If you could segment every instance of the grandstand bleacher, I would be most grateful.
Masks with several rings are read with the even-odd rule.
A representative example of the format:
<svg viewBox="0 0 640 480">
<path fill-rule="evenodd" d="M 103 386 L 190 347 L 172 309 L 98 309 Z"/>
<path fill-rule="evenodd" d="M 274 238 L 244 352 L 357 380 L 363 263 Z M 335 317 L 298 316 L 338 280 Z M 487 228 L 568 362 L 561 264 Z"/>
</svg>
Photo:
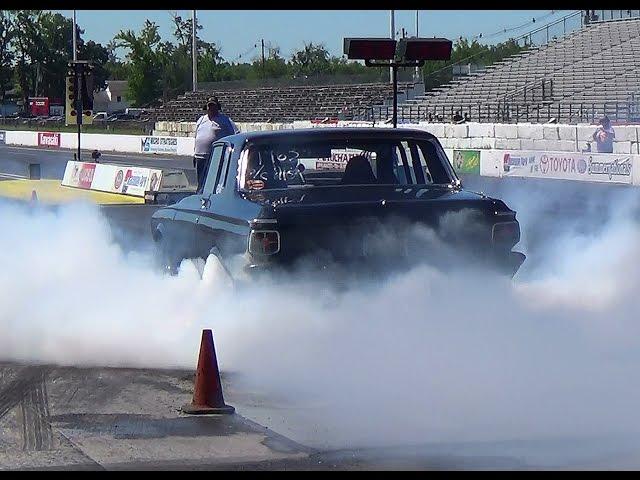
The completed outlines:
<svg viewBox="0 0 640 480">
<path fill-rule="evenodd" d="M 614 120 L 622 123 L 637 120 L 635 101 L 640 91 L 640 18 L 593 22 L 559 40 L 552 41 L 541 47 L 535 47 L 490 66 L 483 71 L 433 90 L 399 106 L 399 118 L 417 120 L 441 118 L 449 122 L 456 111 L 467 113 L 472 121 L 525 121 L 544 122 L 555 118 L 558 122 L 571 123 L 592 120 L 606 113 Z M 389 108 L 372 107 L 370 116 L 379 119 L 388 117 Z"/>
<path fill-rule="evenodd" d="M 380 105 L 391 102 L 394 88 L 388 83 L 369 83 L 357 84 L 276 87 L 232 90 L 212 90 L 189 92 L 168 103 L 156 112 L 156 121 L 194 121 L 203 114 L 203 107 L 208 97 L 216 96 L 222 104 L 224 112 L 237 122 L 289 122 L 299 120 L 334 118 L 350 120 L 372 105 Z M 404 91 L 411 86 L 407 83 L 399 84 L 399 91 Z"/>
</svg>

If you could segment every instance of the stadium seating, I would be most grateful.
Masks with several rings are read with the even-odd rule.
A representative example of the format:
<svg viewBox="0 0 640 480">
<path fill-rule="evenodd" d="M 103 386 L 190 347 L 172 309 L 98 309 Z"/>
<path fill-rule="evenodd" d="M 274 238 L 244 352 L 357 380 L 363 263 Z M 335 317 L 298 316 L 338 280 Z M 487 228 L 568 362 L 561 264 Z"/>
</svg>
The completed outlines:
<svg viewBox="0 0 640 480">
<path fill-rule="evenodd" d="M 537 48 L 532 48 L 488 67 L 484 70 L 416 97 L 400 106 L 399 117 L 413 117 L 418 121 L 438 114 L 447 122 L 456 111 L 467 113 L 472 121 L 547 121 L 552 118 L 564 122 L 576 122 L 589 120 L 605 113 L 619 122 L 634 120 L 634 99 L 640 92 L 640 18 L 592 23 L 564 37 Z M 389 109 L 379 107 L 374 115 L 379 119 L 387 118 Z"/>
<path fill-rule="evenodd" d="M 360 115 L 363 110 L 372 105 L 390 104 L 393 94 L 392 85 L 385 83 L 277 87 L 231 90 L 212 90 L 193 92 L 188 92 L 156 111 L 156 121 L 194 121 L 203 114 L 203 107 L 208 97 L 216 96 L 222 104 L 224 112 L 237 122 L 288 122 L 299 120 L 334 118 L 349 120 Z M 399 84 L 399 90 L 404 91 L 409 84 Z"/>
</svg>

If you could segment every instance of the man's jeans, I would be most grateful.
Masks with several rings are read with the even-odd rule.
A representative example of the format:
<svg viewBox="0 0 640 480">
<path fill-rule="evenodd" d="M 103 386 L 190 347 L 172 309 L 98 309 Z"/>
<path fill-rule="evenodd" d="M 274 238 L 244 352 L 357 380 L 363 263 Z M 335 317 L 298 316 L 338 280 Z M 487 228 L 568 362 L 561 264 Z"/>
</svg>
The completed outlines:
<svg viewBox="0 0 640 480">
<path fill-rule="evenodd" d="M 193 164 L 196 169 L 198 186 L 198 191 L 201 191 L 205 181 L 207 157 L 194 156 Z"/>
</svg>

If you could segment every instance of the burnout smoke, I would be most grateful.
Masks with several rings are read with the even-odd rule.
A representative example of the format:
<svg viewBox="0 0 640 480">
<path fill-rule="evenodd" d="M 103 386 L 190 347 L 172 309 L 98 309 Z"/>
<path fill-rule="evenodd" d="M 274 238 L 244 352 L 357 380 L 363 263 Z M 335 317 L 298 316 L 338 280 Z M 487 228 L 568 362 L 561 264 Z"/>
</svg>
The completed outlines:
<svg viewBox="0 0 640 480">
<path fill-rule="evenodd" d="M 0 304 L 0 359 L 40 363 L 193 369 L 202 328 L 213 328 L 221 369 L 232 374 L 235 389 L 256 392 L 265 402 L 254 411 L 275 409 L 282 434 L 292 433 L 307 444 L 334 448 L 453 441 L 492 441 L 526 438 L 640 433 L 637 411 L 640 389 L 635 379 L 640 356 L 640 340 L 635 293 L 639 289 L 640 230 L 633 216 L 638 202 L 624 189 L 603 197 L 583 197 L 576 216 L 553 216 L 553 210 L 563 197 L 532 189 L 503 189 L 501 195 L 517 212 L 524 230 L 521 246 L 529 257 L 514 281 L 471 267 L 447 273 L 424 264 L 387 277 L 349 285 L 344 291 L 329 288 L 309 275 L 260 281 L 237 291 L 230 287 L 224 269 L 212 258 L 204 266 L 186 260 L 175 278 L 161 274 L 147 252 L 124 252 L 114 240 L 108 223 L 96 207 L 80 204 L 62 207 L 54 212 L 0 204 Z"/>
</svg>

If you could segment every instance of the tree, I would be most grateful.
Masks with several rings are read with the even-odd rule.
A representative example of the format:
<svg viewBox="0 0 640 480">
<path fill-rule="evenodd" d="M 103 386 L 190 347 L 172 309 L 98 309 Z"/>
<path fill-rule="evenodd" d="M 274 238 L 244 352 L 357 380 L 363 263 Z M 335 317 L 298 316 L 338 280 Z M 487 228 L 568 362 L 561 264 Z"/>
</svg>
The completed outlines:
<svg viewBox="0 0 640 480">
<path fill-rule="evenodd" d="M 280 47 L 267 42 L 266 48 L 267 50 L 263 64 L 261 56 L 257 56 L 252 59 L 251 68 L 248 79 L 253 80 L 268 78 L 273 78 L 292 77 L 293 73 L 291 65 L 287 64 L 286 60 L 280 56 Z"/>
<path fill-rule="evenodd" d="M 82 44 L 79 49 L 78 59 L 90 61 L 94 68 L 93 74 L 94 90 L 102 89 L 106 87 L 106 81 L 110 78 L 108 69 L 109 55 L 109 51 L 99 43 L 95 43 L 92 39 L 87 42 Z"/>
<path fill-rule="evenodd" d="M 107 52 L 107 61 L 104 66 L 106 73 L 106 78 L 110 80 L 126 80 L 129 74 L 128 65 L 119 59 L 116 52 L 117 48 L 117 41 L 114 39 L 107 43 L 105 48 Z"/>
<path fill-rule="evenodd" d="M 73 57 L 73 21 L 58 13 L 44 12 L 39 15 L 36 25 L 40 31 L 36 42 L 38 55 L 36 67 L 37 71 L 37 81 L 33 91 L 36 96 L 47 96 L 60 99 L 64 98 L 65 86 L 65 79 L 68 68 L 67 64 Z M 81 54 L 86 51 L 86 46 L 81 36 L 84 32 L 77 24 L 77 41 L 78 59 L 91 60 Z"/>
<path fill-rule="evenodd" d="M 127 96 L 136 105 L 146 104 L 156 99 L 162 91 L 162 70 L 163 62 L 159 53 L 160 36 L 158 32 L 158 25 L 146 19 L 144 25 L 138 36 L 131 30 L 121 30 L 114 38 L 116 48 L 122 47 L 129 50 L 126 56 L 129 64 L 128 69 L 129 73 L 128 78 Z"/>
<path fill-rule="evenodd" d="M 213 43 L 209 43 L 203 42 L 199 49 L 198 56 L 198 79 L 203 82 L 220 80 L 223 75 L 223 72 L 229 68 L 229 64 L 225 62 L 220 53 L 220 49 Z"/>
<path fill-rule="evenodd" d="M 185 19 L 173 12 L 171 14 L 174 26 L 173 34 L 177 41 L 177 46 L 174 53 L 174 65 L 180 65 L 182 70 L 181 81 L 173 87 L 178 90 L 186 90 L 191 87 L 192 79 L 192 28 L 193 22 L 191 18 Z M 211 81 L 218 76 L 221 66 L 224 61 L 221 55 L 221 49 L 213 42 L 207 42 L 197 37 L 196 42 L 196 47 L 198 55 L 197 63 L 198 77 L 199 81 Z M 203 28 L 196 18 L 196 33 Z"/>
<path fill-rule="evenodd" d="M 59 99 L 64 98 L 65 80 L 67 73 L 67 63 L 73 58 L 73 21 L 58 13 L 46 12 L 35 10 L 19 10 L 11 13 L 11 17 L 6 18 L 12 28 L 12 42 L 15 65 L 15 76 L 26 107 L 29 96 L 46 96 Z M 97 87 L 105 85 L 106 73 L 103 67 L 108 57 L 107 49 L 92 41 L 85 44 L 82 38 L 83 31 L 77 25 L 77 47 L 79 54 L 79 59 L 91 61 L 96 67 L 94 81 Z"/>
<path fill-rule="evenodd" d="M 329 53 L 323 44 L 315 45 L 311 42 L 309 44 L 305 43 L 303 49 L 295 52 L 291 58 L 291 62 L 295 76 L 304 75 L 312 75 L 322 73 L 326 73 L 330 70 Z"/>
<path fill-rule="evenodd" d="M 11 44 L 14 36 L 14 30 L 11 19 L 5 11 L 0 10 L 0 101 L 4 102 L 5 98 L 6 92 L 12 88 L 13 84 L 13 75 L 14 71 L 13 66 L 14 54 L 11 48 Z"/>
<path fill-rule="evenodd" d="M 16 55 L 15 74 L 18 85 L 23 102 L 23 108 L 26 110 L 31 89 L 35 86 L 36 74 L 36 65 L 42 56 L 40 51 L 42 42 L 38 40 L 40 35 L 39 30 L 37 25 L 40 11 L 36 10 L 19 10 L 10 13 L 15 34 L 14 39 L 15 41 L 14 46 Z"/>
<path fill-rule="evenodd" d="M 178 48 L 182 47 L 190 57 L 192 48 L 192 19 L 184 19 L 175 12 L 171 12 L 171 16 L 174 23 L 174 29 L 173 34 L 178 42 Z M 196 18 L 196 33 L 203 28 Z M 203 42 L 197 37 L 197 48 L 199 52 Z"/>
</svg>

